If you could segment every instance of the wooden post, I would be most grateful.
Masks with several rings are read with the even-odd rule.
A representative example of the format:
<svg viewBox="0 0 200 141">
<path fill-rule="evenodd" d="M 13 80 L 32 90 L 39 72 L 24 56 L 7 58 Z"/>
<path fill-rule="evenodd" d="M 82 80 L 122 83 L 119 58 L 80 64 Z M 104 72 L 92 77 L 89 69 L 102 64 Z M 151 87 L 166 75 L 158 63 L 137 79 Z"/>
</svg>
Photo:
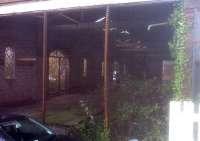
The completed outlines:
<svg viewBox="0 0 200 141">
<path fill-rule="evenodd" d="M 108 128 L 109 125 L 108 124 L 109 120 L 108 122 L 108 99 L 109 83 L 109 9 L 110 9 L 108 5 L 106 8 L 106 12 L 105 27 L 105 37 L 104 42 L 105 40 L 104 45 L 104 93 L 103 97 L 104 103 L 104 127 L 107 128 Z"/>
<path fill-rule="evenodd" d="M 59 95 L 61 92 L 61 57 L 58 57 L 58 67 L 59 65 L 58 70 L 58 91 L 57 89 Z"/>
<path fill-rule="evenodd" d="M 47 13 L 44 13 L 43 18 L 43 47 L 42 51 L 43 49 L 42 64 L 43 62 L 42 67 L 42 120 L 44 124 L 46 120 L 46 101 L 47 85 Z"/>
</svg>

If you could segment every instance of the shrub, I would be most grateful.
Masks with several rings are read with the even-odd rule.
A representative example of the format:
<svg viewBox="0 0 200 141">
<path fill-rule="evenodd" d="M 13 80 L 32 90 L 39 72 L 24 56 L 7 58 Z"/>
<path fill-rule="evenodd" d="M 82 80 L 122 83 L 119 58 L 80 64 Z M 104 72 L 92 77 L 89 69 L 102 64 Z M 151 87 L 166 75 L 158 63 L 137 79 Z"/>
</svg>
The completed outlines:
<svg viewBox="0 0 200 141">
<path fill-rule="evenodd" d="M 84 110 L 86 114 L 87 117 L 88 118 L 80 123 L 78 128 L 79 128 L 81 135 L 84 141 L 110 141 L 110 134 L 109 130 L 105 129 L 104 128 L 102 122 L 103 124 L 103 120 L 100 118 L 93 116 L 91 110 L 90 112 L 90 108 L 88 107 L 86 102 L 84 101 L 80 101 L 81 105 L 81 106 Z"/>
<path fill-rule="evenodd" d="M 129 138 L 137 138 L 141 140 L 148 140 L 155 139 L 156 141 L 161 139 L 166 141 L 167 130 L 166 132 L 167 126 L 167 121 L 168 111 L 167 107 L 169 96 L 167 87 L 163 88 L 163 86 L 157 78 L 154 78 L 146 80 L 137 80 L 130 76 L 128 76 L 121 80 L 120 86 L 117 90 L 112 92 L 113 94 L 118 96 L 117 101 L 116 98 L 110 107 L 112 108 L 111 118 L 112 116 L 112 127 L 111 129 L 113 140 L 126 140 Z"/>
</svg>

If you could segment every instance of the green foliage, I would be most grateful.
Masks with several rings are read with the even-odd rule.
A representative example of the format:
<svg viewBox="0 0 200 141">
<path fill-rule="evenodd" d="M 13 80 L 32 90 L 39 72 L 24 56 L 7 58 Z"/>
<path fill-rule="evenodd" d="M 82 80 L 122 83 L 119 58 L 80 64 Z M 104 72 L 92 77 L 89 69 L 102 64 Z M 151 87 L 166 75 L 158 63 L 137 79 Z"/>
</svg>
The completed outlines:
<svg viewBox="0 0 200 141">
<path fill-rule="evenodd" d="M 113 112 L 111 113 L 112 117 L 112 126 L 111 131 L 113 140 L 118 140 L 122 141 L 131 138 L 137 138 L 144 141 L 153 139 L 157 141 L 163 140 L 167 140 L 167 118 L 168 111 L 167 107 L 169 99 L 168 89 L 164 88 L 160 83 L 160 81 L 156 78 L 145 80 L 139 80 L 135 79 L 129 76 L 121 80 L 120 88 L 113 93 L 117 95 L 120 100 L 116 102 L 116 106 L 110 104 L 110 107 L 116 107 L 110 110 Z"/>
<path fill-rule="evenodd" d="M 102 124 L 103 122 L 94 116 L 93 117 L 91 110 L 90 112 L 90 108 L 87 105 L 85 101 L 81 100 L 80 103 L 81 103 L 81 107 L 83 108 L 85 113 L 88 118 L 80 123 L 78 128 L 79 128 L 81 135 L 82 139 L 85 141 L 110 141 L 110 134 L 109 130 L 105 129 L 104 128 L 103 124 Z"/>
<path fill-rule="evenodd" d="M 81 137 L 86 141 L 94 141 L 96 138 L 96 127 L 93 121 L 92 123 L 91 120 L 87 119 L 89 120 L 82 121 L 79 126 L 80 134 L 81 132 Z"/>
<path fill-rule="evenodd" d="M 170 46 L 172 56 L 174 60 L 174 79 L 172 83 L 172 87 L 174 95 L 174 99 L 177 100 L 181 100 L 185 98 L 183 94 L 184 83 L 185 77 L 185 73 L 186 65 L 188 61 L 188 58 L 185 47 L 186 41 L 186 36 L 187 30 L 186 21 L 183 4 L 181 3 L 175 8 L 173 14 L 172 14 L 170 19 L 170 23 L 174 29 L 174 34 L 173 38 L 171 42 L 169 42 L 169 48 Z"/>
<path fill-rule="evenodd" d="M 96 137 L 96 141 L 111 141 L 110 138 L 110 133 L 108 129 L 104 129 L 103 126 L 99 126 L 101 127 L 97 127 Z"/>
<path fill-rule="evenodd" d="M 109 130 L 105 129 L 104 129 L 103 125 L 99 122 L 94 122 L 90 120 L 92 119 L 86 119 L 88 120 L 84 120 L 79 126 L 79 128 L 81 135 L 81 136 L 84 141 L 110 141 L 110 134 Z"/>
</svg>

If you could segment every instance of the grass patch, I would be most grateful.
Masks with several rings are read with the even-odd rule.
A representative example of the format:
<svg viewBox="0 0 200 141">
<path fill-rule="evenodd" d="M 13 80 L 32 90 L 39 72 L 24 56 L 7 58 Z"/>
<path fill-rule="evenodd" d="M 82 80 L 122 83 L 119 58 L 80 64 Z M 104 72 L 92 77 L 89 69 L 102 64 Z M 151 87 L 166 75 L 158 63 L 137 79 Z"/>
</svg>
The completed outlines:
<svg viewBox="0 0 200 141">
<path fill-rule="evenodd" d="M 80 121 L 84 119 L 85 119 L 85 114 L 80 110 L 82 109 L 75 109 L 71 110 L 73 109 L 67 110 L 61 109 L 59 110 L 55 110 L 47 111 L 46 120 L 47 124 L 58 125 L 72 125 L 76 124 Z M 41 112 L 33 112 L 27 115 L 29 115 L 29 116 L 39 120 L 42 118 L 40 118 L 41 116 Z"/>
<path fill-rule="evenodd" d="M 56 111 L 54 112 L 48 112 L 47 115 L 47 122 L 48 124 L 52 124 L 65 125 L 63 124 L 72 125 L 77 124 L 77 123 L 85 118 L 85 116 L 83 115 L 77 114 L 76 112 L 68 111 Z"/>
</svg>

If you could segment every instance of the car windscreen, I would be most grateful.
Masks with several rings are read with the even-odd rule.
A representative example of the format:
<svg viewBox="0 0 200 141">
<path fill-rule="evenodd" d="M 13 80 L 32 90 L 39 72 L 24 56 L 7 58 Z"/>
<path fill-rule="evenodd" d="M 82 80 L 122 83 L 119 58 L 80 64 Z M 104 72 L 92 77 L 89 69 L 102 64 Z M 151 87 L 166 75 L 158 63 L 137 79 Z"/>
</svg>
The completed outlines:
<svg viewBox="0 0 200 141">
<path fill-rule="evenodd" d="M 7 133 L 8 134 L 18 141 L 24 140 L 25 141 L 46 141 L 50 138 L 54 136 L 53 132 L 49 129 L 35 120 L 30 118 L 24 118 L 19 120 L 18 120 L 10 122 L 11 123 L 4 123 L 3 126 L 4 129 Z"/>
<path fill-rule="evenodd" d="M 15 141 L 13 139 L 2 130 L 0 128 L 0 141 Z"/>
</svg>

